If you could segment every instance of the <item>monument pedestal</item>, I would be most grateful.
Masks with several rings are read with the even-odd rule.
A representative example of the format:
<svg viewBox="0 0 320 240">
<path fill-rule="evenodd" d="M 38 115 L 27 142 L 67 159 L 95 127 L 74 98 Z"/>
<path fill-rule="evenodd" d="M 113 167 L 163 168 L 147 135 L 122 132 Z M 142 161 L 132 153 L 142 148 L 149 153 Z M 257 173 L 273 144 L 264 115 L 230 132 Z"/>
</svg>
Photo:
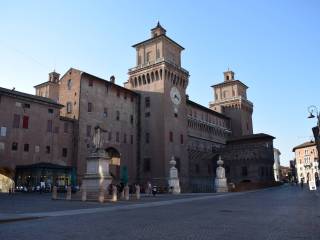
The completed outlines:
<svg viewBox="0 0 320 240">
<path fill-rule="evenodd" d="M 216 170 L 215 187 L 215 191 L 218 192 L 228 192 L 227 180 L 225 176 L 225 169 L 221 166 L 223 165 L 223 161 L 221 160 L 221 156 L 219 156 L 219 160 L 217 162 L 218 166 Z"/>
<path fill-rule="evenodd" d="M 175 168 L 176 162 L 174 159 L 174 157 L 173 156 L 170 162 L 169 162 L 171 166 L 169 176 L 168 182 L 169 188 L 169 192 L 173 194 L 180 194 L 181 192 L 179 180 L 178 175 L 178 171 L 176 167 Z"/>
<path fill-rule="evenodd" d="M 97 149 L 96 151 L 91 153 L 87 158 L 87 168 L 85 176 L 83 177 L 82 188 L 86 193 L 86 200 L 94 200 L 98 201 L 103 202 L 108 199 L 108 188 L 112 181 L 112 177 L 110 176 L 109 171 L 110 158 L 106 152 L 102 149 Z"/>
</svg>

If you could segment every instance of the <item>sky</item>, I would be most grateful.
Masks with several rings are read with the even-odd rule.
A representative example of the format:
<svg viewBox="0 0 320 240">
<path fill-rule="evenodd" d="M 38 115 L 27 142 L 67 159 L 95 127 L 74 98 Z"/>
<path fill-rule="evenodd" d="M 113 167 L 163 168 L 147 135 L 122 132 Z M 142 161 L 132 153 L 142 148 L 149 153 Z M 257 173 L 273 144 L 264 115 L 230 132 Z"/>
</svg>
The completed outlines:
<svg viewBox="0 0 320 240">
<path fill-rule="evenodd" d="M 213 100 L 212 85 L 223 81 L 223 72 L 230 68 L 235 72 L 236 78 L 244 82 L 249 88 L 247 93 L 248 99 L 254 103 L 253 121 L 254 133 L 262 132 L 275 136 L 274 145 L 281 153 L 281 165 L 287 165 L 294 157 L 292 147 L 312 139 L 312 127 L 316 125 L 316 119 L 308 119 L 308 106 L 313 105 L 320 107 L 317 93 L 320 89 L 320 80 L 318 72 L 320 68 L 320 2 L 316 0 L 257 0 L 165 1 L 122 0 L 106 1 L 89 0 L 65 1 L 8 1 L 0 0 L 0 86 L 34 94 L 34 85 L 47 81 L 49 72 L 54 69 L 63 75 L 71 66 L 108 80 L 111 75 L 116 76 L 116 83 L 122 85 L 127 79 L 128 69 L 135 66 L 135 51 L 131 46 L 150 37 L 150 30 L 159 21 L 167 31 L 167 35 L 185 48 L 182 57 L 182 66 L 189 71 L 190 77 L 187 92 L 192 100 L 206 106 Z"/>
</svg>

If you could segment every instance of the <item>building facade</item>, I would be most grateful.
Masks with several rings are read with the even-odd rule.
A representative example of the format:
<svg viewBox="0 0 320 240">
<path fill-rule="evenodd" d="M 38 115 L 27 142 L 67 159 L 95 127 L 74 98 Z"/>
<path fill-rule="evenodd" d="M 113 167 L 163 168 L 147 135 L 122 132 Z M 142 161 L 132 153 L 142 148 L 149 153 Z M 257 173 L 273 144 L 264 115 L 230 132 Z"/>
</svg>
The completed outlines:
<svg viewBox="0 0 320 240">
<path fill-rule="evenodd" d="M 29 95 L 34 98 L 45 99 L 55 107 L 56 120 L 72 122 L 73 129 L 72 136 L 55 143 L 56 148 L 72 147 L 72 158 L 67 161 L 66 165 L 76 172 L 76 181 L 79 185 L 86 169 L 86 156 L 91 145 L 94 128 L 98 125 L 104 130 L 104 149 L 112 158 L 110 171 L 115 183 L 122 181 L 126 174 L 130 184 L 138 182 L 144 184 L 149 181 L 156 185 L 166 187 L 169 174 L 169 162 L 172 157 L 176 159 L 182 191 L 212 191 L 217 158 L 221 154 L 228 168 L 227 174 L 230 182 L 251 181 L 272 181 L 273 175 L 269 170 L 273 164 L 272 143 L 273 137 L 265 134 L 253 134 L 252 117 L 253 105 L 247 98 L 247 86 L 234 78 L 234 72 L 228 70 L 224 75 L 224 81 L 213 86 L 215 99 L 206 107 L 192 101 L 186 93 L 189 81 L 189 72 L 181 65 L 181 54 L 184 48 L 166 35 L 166 30 L 159 24 L 152 29 L 150 38 L 134 45 L 136 52 L 136 65 L 128 70 L 128 78 L 123 87 L 116 84 L 113 75 L 108 81 L 77 69 L 71 68 L 62 76 L 55 72 L 50 73 L 48 81 L 35 86 L 37 96 Z M 57 156 L 51 156 L 51 164 L 63 165 Z M 20 160 L 26 165 L 35 163 L 30 159 Z M 40 157 L 38 162 L 47 162 L 45 157 Z M 11 159 L 8 151 L 4 157 Z M 8 111 L 8 115 L 12 117 L 13 112 Z M 5 127 L 10 123 L 0 123 Z M 39 120 L 46 116 L 39 115 Z M 43 108 L 39 105 L 39 112 Z"/>
<path fill-rule="evenodd" d="M 308 183 L 308 181 L 313 180 L 311 181 L 319 180 L 319 162 L 317 148 L 316 143 L 313 141 L 309 141 L 311 142 L 306 142 L 297 146 L 293 148 L 293 152 L 295 153 L 295 163 L 297 178 L 298 182 Z"/>
</svg>

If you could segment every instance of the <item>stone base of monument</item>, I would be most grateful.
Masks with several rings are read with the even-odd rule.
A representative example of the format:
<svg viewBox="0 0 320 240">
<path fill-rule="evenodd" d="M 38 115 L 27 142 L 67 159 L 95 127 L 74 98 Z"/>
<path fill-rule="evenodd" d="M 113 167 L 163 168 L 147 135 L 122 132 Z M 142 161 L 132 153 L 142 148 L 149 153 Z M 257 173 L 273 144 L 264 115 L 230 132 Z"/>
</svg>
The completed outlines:
<svg viewBox="0 0 320 240">
<path fill-rule="evenodd" d="M 98 149 L 97 151 L 90 154 L 87 158 L 87 168 L 85 176 L 83 177 L 81 189 L 86 192 L 85 197 L 82 193 L 81 199 L 89 201 L 96 201 L 103 202 L 107 201 L 112 198 L 108 193 L 108 188 L 112 181 L 112 178 L 109 173 L 109 168 L 110 158 L 106 152 L 102 149 Z"/>
<path fill-rule="evenodd" d="M 169 163 L 171 167 L 170 167 L 168 183 L 169 187 L 169 192 L 173 194 L 180 194 L 181 192 L 180 184 L 179 182 L 178 171 L 176 167 L 175 168 L 176 162 L 174 157 L 172 157 Z"/>
<path fill-rule="evenodd" d="M 179 183 L 179 179 L 177 178 L 172 178 L 168 180 L 169 186 L 169 192 L 173 194 L 180 194 L 181 192 L 180 184 Z"/>
<path fill-rule="evenodd" d="M 111 197 L 108 193 L 108 188 L 111 183 L 112 179 L 110 176 L 106 177 L 102 177 L 96 174 L 90 175 L 88 175 L 88 174 L 84 176 L 83 181 L 82 188 L 86 193 L 86 200 L 89 201 L 96 201 L 103 202 L 108 201 L 112 198 Z"/>
<path fill-rule="evenodd" d="M 215 191 L 218 192 L 228 192 L 227 179 L 215 179 Z"/>
</svg>

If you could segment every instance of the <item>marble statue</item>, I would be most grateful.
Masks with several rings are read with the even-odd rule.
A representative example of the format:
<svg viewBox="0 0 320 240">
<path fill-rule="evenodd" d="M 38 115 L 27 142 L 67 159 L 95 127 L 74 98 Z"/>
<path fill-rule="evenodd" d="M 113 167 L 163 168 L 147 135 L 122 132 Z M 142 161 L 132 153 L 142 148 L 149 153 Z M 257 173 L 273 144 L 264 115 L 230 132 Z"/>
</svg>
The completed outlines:
<svg viewBox="0 0 320 240">
<path fill-rule="evenodd" d="M 104 130 L 99 126 L 97 126 L 94 128 L 93 141 L 93 147 L 97 150 L 103 148 L 104 140 L 103 133 L 106 131 Z"/>
</svg>

